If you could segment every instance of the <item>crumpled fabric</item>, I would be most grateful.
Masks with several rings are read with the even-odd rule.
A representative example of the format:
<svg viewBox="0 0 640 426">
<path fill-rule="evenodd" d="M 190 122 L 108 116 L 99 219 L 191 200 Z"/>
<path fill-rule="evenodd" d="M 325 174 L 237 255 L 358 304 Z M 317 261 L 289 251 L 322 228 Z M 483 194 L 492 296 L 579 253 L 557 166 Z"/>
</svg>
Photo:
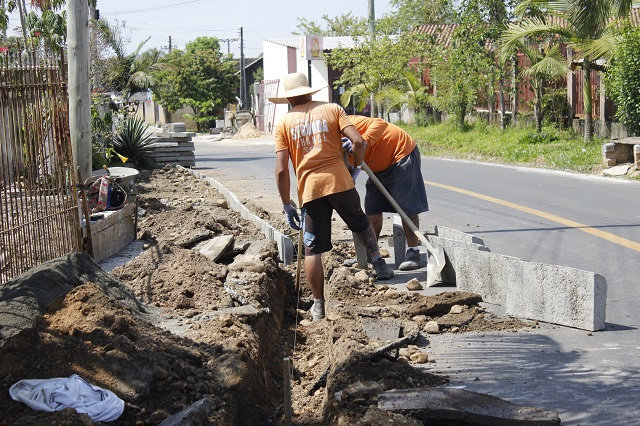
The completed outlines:
<svg viewBox="0 0 640 426">
<path fill-rule="evenodd" d="M 114 421 L 120 417 L 124 410 L 124 401 L 119 398 L 112 392 L 90 384 L 78 375 L 74 374 L 67 378 L 59 378 L 22 380 L 11 386 L 9 392 L 13 400 L 23 403 L 34 410 L 45 411 L 58 411 L 68 407 L 73 408 L 79 413 L 87 413 L 93 421 L 102 422 Z"/>
</svg>

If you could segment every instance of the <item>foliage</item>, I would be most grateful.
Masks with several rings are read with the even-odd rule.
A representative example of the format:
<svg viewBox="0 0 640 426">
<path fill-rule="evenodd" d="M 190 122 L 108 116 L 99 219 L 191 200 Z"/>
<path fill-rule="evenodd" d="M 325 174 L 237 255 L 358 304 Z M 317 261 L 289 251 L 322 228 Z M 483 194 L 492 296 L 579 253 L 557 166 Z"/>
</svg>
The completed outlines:
<svg viewBox="0 0 640 426">
<path fill-rule="evenodd" d="M 11 13 L 17 11 L 20 19 L 20 26 L 22 30 L 22 42 L 14 44 L 14 47 L 23 46 L 27 46 L 34 50 L 39 49 L 44 49 L 49 52 L 59 52 L 62 47 L 66 42 L 66 11 L 63 10 L 59 13 L 55 12 L 63 7 L 66 1 L 60 0 L 35 0 L 28 3 L 31 9 L 29 12 L 26 0 L 10 0 L 6 1 L 0 1 L 0 31 L 6 31 L 10 26 L 9 18 Z"/>
<path fill-rule="evenodd" d="M 425 127 L 404 127 L 407 132 L 417 141 L 422 155 L 497 162 L 578 172 L 591 173 L 597 172 L 603 168 L 601 149 L 602 140 L 597 140 L 585 146 L 581 138 L 572 132 L 559 130 L 554 128 L 545 128 L 540 134 L 531 127 L 510 127 L 502 132 L 498 127 L 487 125 L 471 125 L 463 132 L 455 124 L 448 122 Z"/>
<path fill-rule="evenodd" d="M 115 136 L 113 130 L 113 118 L 112 113 L 108 106 L 109 100 L 103 95 L 93 93 L 91 96 L 91 124 L 92 146 L 92 163 L 95 168 L 102 168 L 103 165 L 109 165 L 110 158 L 111 142 Z"/>
<path fill-rule="evenodd" d="M 155 87 L 156 83 L 153 74 L 169 66 L 161 61 L 163 53 L 156 48 L 141 52 L 142 48 L 148 39 L 140 43 L 132 53 L 126 53 L 127 40 L 123 33 L 125 26 L 116 21 L 113 25 L 104 20 L 98 20 L 98 27 L 99 41 L 104 51 L 92 61 L 93 86 L 102 91 L 109 92 L 121 93 L 126 100 L 137 93 L 145 92 Z"/>
<path fill-rule="evenodd" d="M 407 92 L 407 82 L 405 74 L 407 70 L 407 64 L 414 58 L 421 67 L 420 59 L 427 52 L 429 45 L 425 36 L 417 33 L 409 33 L 398 36 L 387 34 L 381 31 L 375 40 L 355 39 L 355 48 L 340 48 L 332 50 L 331 54 L 326 57 L 327 64 L 331 67 L 342 72 L 340 79 L 335 82 L 336 86 L 343 86 L 347 88 L 345 94 L 341 99 L 342 105 L 348 105 L 354 96 L 355 103 L 365 103 L 373 96 L 375 103 L 372 109 L 373 115 L 379 115 L 380 105 L 384 106 L 388 111 L 390 104 L 395 104 L 395 95 L 400 91 Z M 415 72 L 420 73 L 422 68 L 416 67 Z"/>
<path fill-rule="evenodd" d="M 324 21 L 325 29 L 322 29 L 321 25 L 314 21 L 309 21 L 305 18 L 298 18 L 297 31 L 292 32 L 295 35 L 310 35 L 333 36 L 364 36 L 367 32 L 367 20 L 363 18 L 354 17 L 351 12 L 332 18 L 325 14 L 320 18 Z"/>
<path fill-rule="evenodd" d="M 640 135 L 640 29 L 627 23 L 621 29 L 619 33 L 620 40 L 616 49 L 614 60 L 606 75 L 606 82 L 609 95 L 617 107 L 616 116 L 620 122 L 624 124 L 630 132 L 636 135 Z"/>
<path fill-rule="evenodd" d="M 486 26 L 482 24 L 477 10 L 472 6 L 465 9 L 462 14 L 463 22 L 454 32 L 450 46 L 441 50 L 432 60 L 430 71 L 430 77 L 435 89 L 434 95 L 430 97 L 430 104 L 436 108 L 455 117 L 459 128 L 465 128 L 465 116 L 475 105 L 480 91 L 489 87 L 490 69 L 492 65 L 492 61 L 486 53 Z"/>
<path fill-rule="evenodd" d="M 152 154 L 154 150 L 151 146 L 152 135 L 147 124 L 141 119 L 134 116 L 126 118 L 123 122 L 122 129 L 114 135 L 112 142 L 112 147 L 115 152 L 127 158 L 135 167 L 150 167 L 153 163 Z"/>
<path fill-rule="evenodd" d="M 193 118 L 198 124 L 199 130 L 211 127 L 214 120 L 220 117 L 226 104 L 234 100 L 239 83 L 238 77 L 235 71 L 236 64 L 229 58 L 221 53 L 217 38 L 200 37 L 186 45 L 185 53 L 179 50 L 173 50 L 164 60 L 169 66 L 157 71 L 154 76 L 159 83 L 153 93 L 155 99 L 164 105 L 169 112 L 174 112 L 186 105 L 194 111 Z"/>
<path fill-rule="evenodd" d="M 555 126 L 556 128 L 563 129 L 568 125 L 569 115 L 568 117 L 569 106 L 566 87 L 562 88 L 550 90 L 543 95 L 540 100 L 540 105 L 543 118 L 543 124 L 549 126 Z"/>
<path fill-rule="evenodd" d="M 395 28 L 397 32 L 410 32 L 416 27 L 421 25 L 434 23 L 438 24 L 453 23 L 457 20 L 454 9 L 454 2 L 450 0 L 390 0 L 390 5 L 395 7 L 396 11 L 393 15 L 386 18 L 391 20 L 390 25 Z"/>
<path fill-rule="evenodd" d="M 617 23 L 609 21 L 614 17 L 627 17 L 633 0 L 621 0 L 617 1 L 605 0 L 525 0 L 515 9 L 519 16 L 524 16 L 531 11 L 536 12 L 516 23 L 510 24 L 502 39 L 505 44 L 511 43 L 515 40 L 524 38 L 533 39 L 540 37 L 552 37 L 564 42 L 576 52 L 578 59 L 582 59 L 582 66 L 584 73 L 583 85 L 585 89 L 583 97 L 585 118 L 585 127 L 584 140 L 586 145 L 592 138 L 592 96 L 590 82 L 590 75 L 593 64 L 599 59 L 610 60 L 614 54 L 616 41 L 613 29 Z M 559 18 L 552 21 L 545 18 L 542 13 L 547 16 L 552 16 Z"/>
</svg>

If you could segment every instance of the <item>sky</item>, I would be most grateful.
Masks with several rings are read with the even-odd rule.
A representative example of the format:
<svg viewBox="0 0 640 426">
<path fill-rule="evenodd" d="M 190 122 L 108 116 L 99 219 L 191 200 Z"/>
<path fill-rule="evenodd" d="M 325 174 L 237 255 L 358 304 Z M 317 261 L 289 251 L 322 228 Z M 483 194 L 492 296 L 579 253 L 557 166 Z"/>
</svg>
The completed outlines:
<svg viewBox="0 0 640 426">
<path fill-rule="evenodd" d="M 183 49 L 186 43 L 200 36 L 216 37 L 221 40 L 222 51 L 231 53 L 236 57 L 240 57 L 240 28 L 243 28 L 244 48 L 245 58 L 254 58 L 262 53 L 262 40 L 295 37 L 291 33 L 297 30 L 298 18 L 305 18 L 309 21 L 315 21 L 324 28 L 324 21 L 320 18 L 325 14 L 332 18 L 352 11 L 352 16 L 367 17 L 369 0 L 326 0 L 316 1 L 282 0 L 97 0 L 100 16 L 112 23 L 116 21 L 124 21 L 131 39 L 127 51 L 133 51 L 140 42 L 150 37 L 142 50 L 153 47 L 158 48 L 168 48 L 170 35 L 173 48 Z M 388 0 L 374 0 L 375 17 L 379 18 L 392 10 Z"/>
</svg>

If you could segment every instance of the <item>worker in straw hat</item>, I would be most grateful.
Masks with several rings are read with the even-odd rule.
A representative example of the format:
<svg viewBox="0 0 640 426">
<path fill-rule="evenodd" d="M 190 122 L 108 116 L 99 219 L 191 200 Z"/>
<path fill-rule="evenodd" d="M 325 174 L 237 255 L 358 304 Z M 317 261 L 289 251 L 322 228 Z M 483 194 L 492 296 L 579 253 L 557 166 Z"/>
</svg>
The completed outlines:
<svg viewBox="0 0 640 426">
<path fill-rule="evenodd" d="M 324 319 L 324 272 L 321 254 L 331 250 L 331 219 L 333 211 L 337 212 L 350 229 L 361 241 L 370 256 L 379 280 L 390 279 L 394 274 L 379 253 L 375 232 L 361 207 L 360 197 L 355 188 L 354 182 L 365 154 L 365 141 L 350 121 L 342 107 L 334 103 L 312 101 L 312 95 L 323 89 L 312 89 L 304 73 L 291 73 L 284 78 L 284 97 L 268 99 L 275 103 L 289 103 L 291 108 L 275 126 L 275 143 L 276 155 L 275 178 L 289 225 L 296 230 L 304 229 L 304 262 L 305 274 L 314 298 L 311 314 L 314 321 Z M 297 181 L 299 203 L 302 208 L 302 220 L 291 203 L 290 192 L 289 160 L 291 160 Z M 342 158 L 342 136 L 350 138 L 353 145 L 354 166 L 347 168 Z"/>
</svg>

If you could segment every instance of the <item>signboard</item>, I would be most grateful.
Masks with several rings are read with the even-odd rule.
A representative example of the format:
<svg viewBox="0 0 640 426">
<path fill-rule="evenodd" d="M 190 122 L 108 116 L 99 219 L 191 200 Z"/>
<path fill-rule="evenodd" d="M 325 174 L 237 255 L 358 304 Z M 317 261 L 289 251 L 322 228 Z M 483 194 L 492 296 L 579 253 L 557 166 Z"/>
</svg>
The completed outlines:
<svg viewBox="0 0 640 426">
<path fill-rule="evenodd" d="M 301 37 L 300 54 L 303 59 L 310 60 L 321 60 L 323 51 L 323 36 L 315 35 L 305 35 L 307 36 Z"/>
</svg>

